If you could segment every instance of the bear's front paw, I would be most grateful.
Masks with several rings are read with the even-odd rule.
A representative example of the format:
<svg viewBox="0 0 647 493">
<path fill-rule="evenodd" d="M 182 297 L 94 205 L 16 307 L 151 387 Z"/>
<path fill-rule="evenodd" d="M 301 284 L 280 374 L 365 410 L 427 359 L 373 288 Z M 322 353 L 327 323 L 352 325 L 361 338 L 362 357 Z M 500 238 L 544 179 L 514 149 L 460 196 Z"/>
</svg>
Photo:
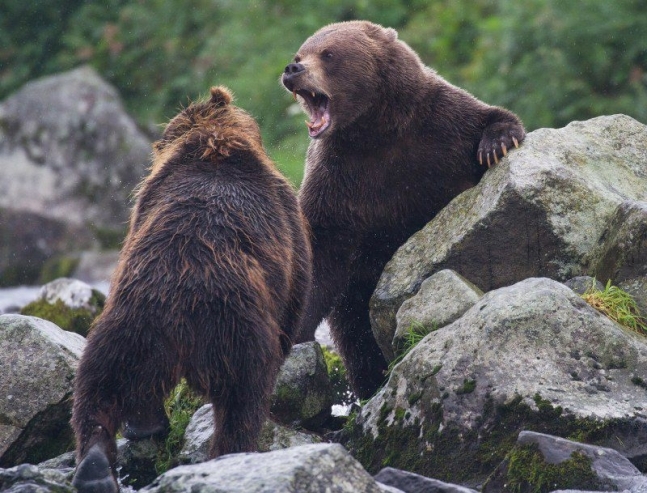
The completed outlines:
<svg viewBox="0 0 647 493">
<path fill-rule="evenodd" d="M 523 126 L 515 123 L 509 123 L 495 123 L 485 128 L 478 149 L 478 160 L 481 165 L 487 164 L 488 168 L 495 164 L 497 164 L 502 157 L 507 155 L 508 150 L 513 147 L 518 148 L 525 137 L 525 132 Z"/>
</svg>

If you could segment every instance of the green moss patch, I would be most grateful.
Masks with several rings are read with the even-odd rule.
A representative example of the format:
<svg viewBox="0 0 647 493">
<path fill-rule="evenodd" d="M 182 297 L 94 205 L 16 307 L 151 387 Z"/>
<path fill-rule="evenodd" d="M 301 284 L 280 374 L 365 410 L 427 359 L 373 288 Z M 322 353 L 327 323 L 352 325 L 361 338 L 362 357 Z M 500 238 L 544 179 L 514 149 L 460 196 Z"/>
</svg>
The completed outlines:
<svg viewBox="0 0 647 493">
<path fill-rule="evenodd" d="M 476 388 L 476 380 L 470 379 L 464 379 L 463 384 L 460 388 L 456 390 L 456 394 L 458 395 L 462 395 L 472 393 Z"/>
<path fill-rule="evenodd" d="M 90 305 L 97 307 L 95 312 L 88 309 L 82 308 L 73 309 L 66 305 L 63 301 L 59 300 L 52 304 L 42 299 L 37 300 L 25 306 L 20 312 L 22 315 L 35 316 L 52 322 L 64 330 L 74 332 L 87 337 L 91 325 L 94 320 L 102 311 L 105 304 L 105 296 L 97 290 L 93 290 L 93 295 L 90 301 Z"/>
<path fill-rule="evenodd" d="M 574 452 L 568 459 L 557 464 L 547 463 L 536 444 L 515 447 L 506 458 L 507 470 L 503 491 L 513 493 L 547 493 L 555 490 L 566 489 L 601 491 L 606 491 L 609 487 L 597 477 L 591 466 L 592 460 L 582 452 Z"/>
</svg>

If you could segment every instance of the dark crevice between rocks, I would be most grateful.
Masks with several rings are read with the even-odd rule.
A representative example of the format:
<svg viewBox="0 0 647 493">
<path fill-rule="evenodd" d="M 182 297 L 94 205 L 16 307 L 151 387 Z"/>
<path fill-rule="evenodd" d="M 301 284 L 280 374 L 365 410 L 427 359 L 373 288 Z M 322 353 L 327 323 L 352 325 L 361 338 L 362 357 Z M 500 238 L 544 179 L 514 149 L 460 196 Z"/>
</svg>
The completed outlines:
<svg viewBox="0 0 647 493">
<path fill-rule="evenodd" d="M 27 426 L 0 458 L 0 468 L 8 468 L 23 463 L 36 464 L 74 449 L 74 436 L 70 424 L 72 401 L 70 392 L 59 403 L 50 405 L 32 418 Z"/>
</svg>

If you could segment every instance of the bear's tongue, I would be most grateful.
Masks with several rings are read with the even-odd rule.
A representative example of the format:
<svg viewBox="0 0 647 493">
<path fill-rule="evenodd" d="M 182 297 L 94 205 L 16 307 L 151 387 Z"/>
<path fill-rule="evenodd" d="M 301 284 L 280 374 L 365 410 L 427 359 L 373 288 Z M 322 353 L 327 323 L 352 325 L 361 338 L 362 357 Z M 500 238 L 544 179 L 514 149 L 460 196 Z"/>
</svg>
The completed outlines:
<svg viewBox="0 0 647 493">
<path fill-rule="evenodd" d="M 328 111 L 327 104 L 318 106 L 311 111 L 311 121 L 307 121 L 305 122 L 308 127 L 310 137 L 316 137 L 322 133 L 329 125 L 330 121 L 330 116 Z"/>
<path fill-rule="evenodd" d="M 329 99 L 324 95 L 306 91 L 299 91 L 298 93 L 304 100 L 308 107 L 308 112 L 311 120 L 305 122 L 308 127 L 310 137 L 314 138 L 318 136 L 326 130 L 331 122 L 328 106 Z"/>
</svg>

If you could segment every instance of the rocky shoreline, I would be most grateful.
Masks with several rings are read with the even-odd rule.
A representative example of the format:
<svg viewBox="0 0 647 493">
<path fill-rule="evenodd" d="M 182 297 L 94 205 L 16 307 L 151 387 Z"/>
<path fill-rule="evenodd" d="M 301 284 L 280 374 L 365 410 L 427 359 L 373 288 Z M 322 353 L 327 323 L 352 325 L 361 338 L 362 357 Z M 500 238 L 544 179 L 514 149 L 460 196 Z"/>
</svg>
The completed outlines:
<svg viewBox="0 0 647 493">
<path fill-rule="evenodd" d="M 502 492 L 647 491 L 647 337 L 643 328 L 647 311 L 647 127 L 624 115 L 613 115 L 529 133 L 523 145 L 486 173 L 480 184 L 460 195 L 398 250 L 386 268 L 370 303 L 372 329 L 391 366 L 382 388 L 368 400 L 352 405 L 349 417 L 331 416 L 332 390 L 331 356 L 317 342 L 296 346 L 281 375 L 273 403 L 272 421 L 266 424 L 259 454 L 233 454 L 207 462 L 204 448 L 215 431 L 206 408 L 197 407 L 161 471 L 159 457 L 168 444 L 165 440 L 119 441 L 119 467 L 124 491 L 275 491 Z M 41 288 L 22 287 L 0 292 L 0 385 L 0 491 L 70 492 L 74 463 L 69 417 L 74 373 L 86 339 L 64 321 L 58 326 L 41 318 L 17 314 Z M 2 276 L 21 265 L 41 266 L 45 256 L 63 254 L 63 245 L 27 229 L 38 224 L 24 220 L 15 241 L 43 246 L 32 259 L 3 257 L 0 266 Z M 620 293 L 636 302 L 629 311 L 636 325 L 590 304 L 582 296 L 588 289 L 600 296 Z M 72 282 L 60 281 L 46 303 L 68 303 L 62 294 Z M 6 143 L 0 147 L 1 161 L 22 150 Z M 77 277 L 79 263 L 74 264 L 63 276 Z M 81 241 L 74 250 L 74 258 L 91 243 Z M 91 293 L 96 279 L 83 278 L 93 286 L 74 284 Z"/>
</svg>

